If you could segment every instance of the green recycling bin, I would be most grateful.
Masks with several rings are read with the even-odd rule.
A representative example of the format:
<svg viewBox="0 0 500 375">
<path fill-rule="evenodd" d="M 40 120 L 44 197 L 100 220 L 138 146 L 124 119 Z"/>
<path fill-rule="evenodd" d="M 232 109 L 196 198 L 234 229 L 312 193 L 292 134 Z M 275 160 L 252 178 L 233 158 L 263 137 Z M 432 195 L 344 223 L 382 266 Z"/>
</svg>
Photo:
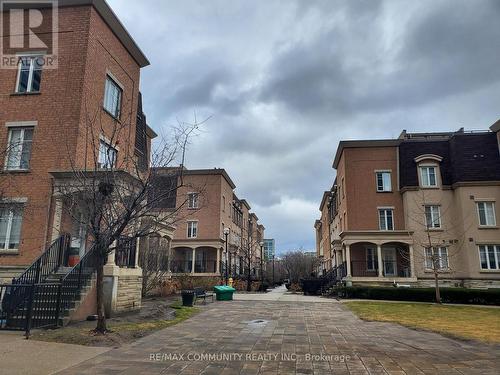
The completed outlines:
<svg viewBox="0 0 500 375">
<path fill-rule="evenodd" d="M 216 295 L 216 300 L 221 301 L 228 301 L 233 300 L 233 293 L 235 292 L 235 288 L 233 288 L 229 286 L 214 286 L 214 291 Z"/>
</svg>

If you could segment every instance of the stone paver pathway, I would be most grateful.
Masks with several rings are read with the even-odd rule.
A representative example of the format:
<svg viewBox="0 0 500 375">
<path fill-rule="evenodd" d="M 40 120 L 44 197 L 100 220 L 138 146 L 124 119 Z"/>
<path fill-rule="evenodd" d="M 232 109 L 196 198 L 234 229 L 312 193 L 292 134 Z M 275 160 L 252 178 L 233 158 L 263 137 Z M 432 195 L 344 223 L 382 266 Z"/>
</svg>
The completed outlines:
<svg viewBox="0 0 500 375">
<path fill-rule="evenodd" d="M 361 321 L 337 301 L 315 297 L 291 296 L 282 290 L 265 296 L 239 294 L 236 301 L 210 303 L 205 310 L 189 320 L 141 339 L 130 345 L 107 352 L 60 373 L 73 375 L 94 374 L 257 374 L 485 374 L 498 374 L 500 370 L 500 347 L 451 339 L 432 333 L 412 330 L 395 324 Z M 241 300 L 252 296 L 253 300 Z"/>
</svg>

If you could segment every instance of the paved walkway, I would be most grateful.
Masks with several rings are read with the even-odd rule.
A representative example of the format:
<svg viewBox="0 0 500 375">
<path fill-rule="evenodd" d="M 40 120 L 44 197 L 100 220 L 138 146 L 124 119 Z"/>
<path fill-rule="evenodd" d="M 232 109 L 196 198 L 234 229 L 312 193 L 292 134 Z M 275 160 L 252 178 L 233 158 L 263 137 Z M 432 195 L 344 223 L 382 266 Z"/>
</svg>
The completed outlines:
<svg viewBox="0 0 500 375">
<path fill-rule="evenodd" d="M 282 290 L 266 295 L 237 294 L 236 301 L 210 303 L 203 312 L 184 322 L 141 339 L 130 345 L 107 352 L 60 373 L 73 375 L 96 374 L 215 374 L 453 374 L 498 374 L 500 369 L 500 347 L 449 339 L 434 333 L 411 330 L 401 326 L 389 323 L 361 321 L 337 301 L 316 297 L 307 297 L 287 294 Z"/>
<path fill-rule="evenodd" d="M 19 375 L 46 374 L 51 374 L 85 361 L 109 350 L 108 348 L 87 347 L 76 345 L 43 342 L 32 340 L 26 340 L 22 332 L 2 331 L 0 334 L 0 374 Z"/>
<path fill-rule="evenodd" d="M 327 298 L 322 298 L 315 296 L 305 296 L 301 294 L 297 294 L 289 293 L 284 285 L 280 286 L 267 293 L 236 293 L 233 298 L 238 301 L 268 301 L 291 302 L 300 302 L 323 303 L 332 303 L 333 301 Z"/>
</svg>

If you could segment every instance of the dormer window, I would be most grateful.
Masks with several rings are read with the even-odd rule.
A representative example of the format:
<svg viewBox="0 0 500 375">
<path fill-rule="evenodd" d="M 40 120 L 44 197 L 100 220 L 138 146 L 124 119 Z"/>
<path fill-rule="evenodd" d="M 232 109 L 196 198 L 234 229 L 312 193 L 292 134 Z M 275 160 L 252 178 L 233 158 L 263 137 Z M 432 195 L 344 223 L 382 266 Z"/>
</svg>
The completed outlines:
<svg viewBox="0 0 500 375">
<path fill-rule="evenodd" d="M 432 154 L 425 154 L 417 157 L 413 160 L 417 163 L 418 171 L 419 185 L 424 188 L 434 188 L 438 187 L 440 183 L 439 178 L 440 174 L 439 169 L 439 164 L 443 159 L 441 156 Z"/>
</svg>

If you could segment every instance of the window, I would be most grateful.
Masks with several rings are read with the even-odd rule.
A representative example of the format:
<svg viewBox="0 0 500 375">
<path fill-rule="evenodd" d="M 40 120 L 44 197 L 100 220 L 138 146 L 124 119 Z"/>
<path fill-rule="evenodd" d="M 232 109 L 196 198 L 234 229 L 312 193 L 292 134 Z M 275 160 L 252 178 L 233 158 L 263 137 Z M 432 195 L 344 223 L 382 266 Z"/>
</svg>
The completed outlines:
<svg viewBox="0 0 500 375">
<path fill-rule="evenodd" d="M 198 207 L 198 193 L 188 193 L 188 208 L 193 209 L 199 208 Z"/>
<path fill-rule="evenodd" d="M 222 211 L 225 212 L 226 201 L 225 196 L 222 196 L 222 202 L 223 200 L 222 207 Z"/>
<path fill-rule="evenodd" d="M 480 259 L 481 269 L 486 270 L 500 270 L 500 245 L 480 245 L 479 248 Z"/>
<path fill-rule="evenodd" d="M 394 230 L 393 219 L 393 210 L 391 209 L 379 209 L 379 229 L 382 230 Z"/>
<path fill-rule="evenodd" d="M 25 170 L 29 169 L 29 165 L 31 153 L 33 132 L 33 127 L 27 128 L 13 128 L 9 129 L 7 155 L 5 169 L 10 170 Z"/>
<path fill-rule="evenodd" d="M 16 89 L 16 93 L 32 93 L 40 91 L 40 85 L 41 79 L 43 58 L 40 56 L 22 56 L 19 60 L 19 67 L 17 79 Z"/>
<path fill-rule="evenodd" d="M 198 222 L 196 221 L 188 221 L 187 224 L 187 237 L 190 238 L 196 238 L 197 236 L 197 230 Z"/>
<path fill-rule="evenodd" d="M 377 192 L 388 192 L 392 191 L 391 182 L 391 172 L 385 171 L 381 171 L 383 172 L 376 172 L 377 188 Z"/>
<path fill-rule="evenodd" d="M 105 87 L 104 104 L 104 109 L 111 114 L 114 118 L 119 118 L 120 114 L 121 104 L 122 90 L 116 82 L 107 75 Z"/>
<path fill-rule="evenodd" d="M 102 140 L 100 140 L 98 160 L 98 168 L 111 168 L 116 167 L 117 151 L 116 149 L 106 142 Z"/>
<path fill-rule="evenodd" d="M 448 261 L 448 249 L 445 247 L 434 247 L 430 248 L 426 248 L 425 251 L 426 256 L 425 261 L 425 265 L 426 269 L 434 269 L 434 264 L 436 267 L 436 269 L 448 269 L 449 266 Z"/>
<path fill-rule="evenodd" d="M 425 208 L 425 213 L 426 225 L 427 229 L 437 229 L 441 228 L 440 209 L 440 207 L 435 205 L 426 205 Z"/>
<path fill-rule="evenodd" d="M 482 226 L 496 226 L 495 207 L 494 202 L 477 202 L 477 206 L 479 219 L 479 225 Z"/>
<path fill-rule="evenodd" d="M 4 206 L 0 208 L 0 250 L 9 250 L 18 249 L 20 238 L 21 227 L 22 219 L 22 207 L 19 205 L 10 205 L 8 206 Z"/>
<path fill-rule="evenodd" d="M 345 198 L 345 185 L 344 181 L 345 183 L 344 177 L 342 177 L 341 184 L 342 194 L 342 198 Z"/>
<path fill-rule="evenodd" d="M 366 248 L 366 252 L 367 270 L 370 271 L 374 271 L 378 268 L 376 266 L 377 260 L 377 258 L 376 253 L 374 248 Z"/>
<path fill-rule="evenodd" d="M 420 167 L 420 176 L 421 186 L 426 187 L 433 187 L 437 186 L 436 171 L 436 167 L 434 166 L 424 166 Z"/>
</svg>

